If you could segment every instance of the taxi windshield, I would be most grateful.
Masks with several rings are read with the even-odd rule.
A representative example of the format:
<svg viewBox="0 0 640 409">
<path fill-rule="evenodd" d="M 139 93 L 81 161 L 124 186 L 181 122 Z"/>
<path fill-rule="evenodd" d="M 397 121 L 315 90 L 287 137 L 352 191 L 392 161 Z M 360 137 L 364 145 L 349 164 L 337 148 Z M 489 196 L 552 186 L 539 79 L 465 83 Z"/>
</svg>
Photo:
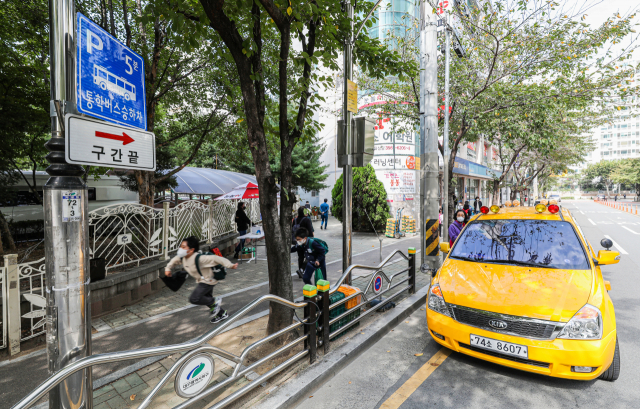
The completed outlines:
<svg viewBox="0 0 640 409">
<path fill-rule="evenodd" d="M 579 270 L 590 269 L 586 254 L 572 226 L 568 222 L 544 220 L 511 220 L 497 219 L 475 221 L 467 225 L 456 242 L 451 252 L 450 257 L 464 260 L 559 269 L 570 269 Z"/>
</svg>

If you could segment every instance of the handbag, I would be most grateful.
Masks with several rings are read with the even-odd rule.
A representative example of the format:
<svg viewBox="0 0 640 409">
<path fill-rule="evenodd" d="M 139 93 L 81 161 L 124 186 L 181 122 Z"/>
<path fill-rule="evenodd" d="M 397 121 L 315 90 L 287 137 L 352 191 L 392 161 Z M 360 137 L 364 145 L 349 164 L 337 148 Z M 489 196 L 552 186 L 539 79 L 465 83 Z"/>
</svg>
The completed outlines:
<svg viewBox="0 0 640 409">
<path fill-rule="evenodd" d="M 161 280 L 165 283 L 166 286 L 174 292 L 177 292 L 185 282 L 188 274 L 185 270 L 181 270 L 169 276 L 164 275 L 160 276 Z"/>
<path fill-rule="evenodd" d="M 316 283 L 320 280 L 324 280 L 324 279 L 321 268 L 319 266 L 315 271 L 315 283 L 318 284 Z"/>
</svg>

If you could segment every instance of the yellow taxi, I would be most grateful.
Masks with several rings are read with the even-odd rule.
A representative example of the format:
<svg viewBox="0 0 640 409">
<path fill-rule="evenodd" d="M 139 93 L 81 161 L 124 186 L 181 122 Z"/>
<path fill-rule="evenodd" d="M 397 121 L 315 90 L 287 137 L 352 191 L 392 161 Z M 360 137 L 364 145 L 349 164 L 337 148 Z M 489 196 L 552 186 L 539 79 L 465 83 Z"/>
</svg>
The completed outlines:
<svg viewBox="0 0 640 409">
<path fill-rule="evenodd" d="M 603 238 L 601 245 L 606 248 L 596 254 L 568 210 L 562 209 L 553 201 L 542 200 L 536 207 L 520 207 L 516 200 L 513 206 L 482 208 L 481 213 L 471 218 L 450 249 L 449 243 L 441 243 L 440 248 L 447 256 L 442 266 L 433 277 L 427 300 L 427 321 L 430 334 L 436 342 L 455 351 L 498 364 L 543 375 L 579 380 L 603 379 L 613 381 L 619 377 L 620 357 L 617 339 L 614 307 L 608 293 L 610 286 L 602 277 L 600 265 L 619 263 L 619 252 L 610 251 L 611 241 Z"/>
</svg>

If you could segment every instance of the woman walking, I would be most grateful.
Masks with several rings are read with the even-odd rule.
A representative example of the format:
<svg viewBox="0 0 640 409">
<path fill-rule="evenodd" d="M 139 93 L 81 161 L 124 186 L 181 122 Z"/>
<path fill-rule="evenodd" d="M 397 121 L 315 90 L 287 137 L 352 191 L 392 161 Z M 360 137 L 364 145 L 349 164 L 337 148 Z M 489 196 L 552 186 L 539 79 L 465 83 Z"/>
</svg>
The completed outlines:
<svg viewBox="0 0 640 409">
<path fill-rule="evenodd" d="M 466 223 L 466 214 L 464 210 L 457 210 L 454 216 L 454 221 L 450 226 L 448 231 L 449 235 L 449 243 L 451 247 L 453 244 L 459 235 Z"/>
</svg>

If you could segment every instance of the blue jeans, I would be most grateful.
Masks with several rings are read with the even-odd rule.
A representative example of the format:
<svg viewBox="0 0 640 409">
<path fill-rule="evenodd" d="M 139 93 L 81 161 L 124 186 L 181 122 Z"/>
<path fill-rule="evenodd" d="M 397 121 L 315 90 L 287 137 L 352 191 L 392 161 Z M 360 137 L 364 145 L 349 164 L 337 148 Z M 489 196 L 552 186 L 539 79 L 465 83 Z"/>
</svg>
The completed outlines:
<svg viewBox="0 0 640 409">
<path fill-rule="evenodd" d="M 239 253 L 243 248 L 245 243 L 245 239 L 241 239 L 235 249 L 235 253 Z M 247 230 L 241 230 L 243 231 L 238 231 L 239 235 L 242 236 L 246 234 L 247 234 Z"/>
<path fill-rule="evenodd" d="M 328 220 L 328 215 L 321 214 L 321 226 L 322 228 L 324 222 L 324 226 L 326 229 Z"/>
</svg>

